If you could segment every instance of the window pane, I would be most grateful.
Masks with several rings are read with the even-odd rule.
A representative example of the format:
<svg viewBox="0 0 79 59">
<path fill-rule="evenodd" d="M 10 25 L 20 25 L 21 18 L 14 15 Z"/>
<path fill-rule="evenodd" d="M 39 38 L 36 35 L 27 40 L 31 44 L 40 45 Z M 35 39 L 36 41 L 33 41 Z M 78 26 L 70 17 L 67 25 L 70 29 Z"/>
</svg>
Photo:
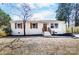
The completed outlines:
<svg viewBox="0 0 79 59">
<path fill-rule="evenodd" d="M 18 28 L 22 28 L 22 23 L 20 23 L 19 25 L 18 23 Z"/>
<path fill-rule="evenodd" d="M 33 28 L 36 28 L 36 24 L 33 24 Z"/>
<path fill-rule="evenodd" d="M 51 28 L 54 28 L 54 24 L 51 24 Z"/>
<path fill-rule="evenodd" d="M 17 28 L 21 28 L 22 30 L 22 23 L 15 23 L 15 30 Z"/>
<path fill-rule="evenodd" d="M 33 23 L 31 24 L 32 28 L 38 28 L 38 24 L 37 23 Z"/>
<path fill-rule="evenodd" d="M 55 23 L 55 28 L 58 28 L 58 23 Z"/>
</svg>

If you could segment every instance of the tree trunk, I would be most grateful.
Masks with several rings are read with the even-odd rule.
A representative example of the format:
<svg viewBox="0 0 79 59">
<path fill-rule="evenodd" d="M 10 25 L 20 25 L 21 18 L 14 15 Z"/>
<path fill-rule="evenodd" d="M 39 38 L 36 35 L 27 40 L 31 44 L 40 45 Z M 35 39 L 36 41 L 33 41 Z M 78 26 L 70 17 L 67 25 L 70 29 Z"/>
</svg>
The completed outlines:
<svg viewBox="0 0 79 59">
<path fill-rule="evenodd" d="M 26 21 L 24 19 L 23 23 L 24 27 L 24 37 L 26 35 L 25 30 L 25 25 Z"/>
<path fill-rule="evenodd" d="M 69 17 L 68 15 L 68 17 L 68 29 L 70 24 Z"/>
<path fill-rule="evenodd" d="M 72 35 L 74 33 L 73 28 L 74 27 L 71 27 L 72 31 Z"/>
</svg>

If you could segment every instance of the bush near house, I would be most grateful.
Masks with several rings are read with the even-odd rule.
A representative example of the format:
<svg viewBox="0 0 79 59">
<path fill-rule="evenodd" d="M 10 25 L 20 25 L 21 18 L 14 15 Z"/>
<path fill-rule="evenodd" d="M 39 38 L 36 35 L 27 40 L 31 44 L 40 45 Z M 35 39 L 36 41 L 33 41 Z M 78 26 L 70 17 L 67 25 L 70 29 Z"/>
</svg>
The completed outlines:
<svg viewBox="0 0 79 59">
<path fill-rule="evenodd" d="M 79 33 L 79 26 L 77 26 L 72 29 L 72 27 L 66 28 L 66 32 L 68 33 L 72 33 L 72 31 L 73 29 L 73 33 Z"/>
<path fill-rule="evenodd" d="M 69 28 L 66 28 L 66 33 L 72 33 L 72 31 L 71 27 L 67 27 Z"/>
<path fill-rule="evenodd" d="M 5 26 L 1 26 L 0 29 L 0 37 L 3 37 L 11 34 L 11 30 L 10 27 Z"/>
<path fill-rule="evenodd" d="M 74 33 L 79 33 L 79 26 L 76 26 L 74 29 Z"/>
<path fill-rule="evenodd" d="M 10 25 L 11 17 L 7 14 L 1 9 L 0 10 L 0 36 L 3 37 L 1 36 L 6 36 L 10 34 L 11 33 L 10 29 Z"/>
<path fill-rule="evenodd" d="M 8 36 L 7 35 L 7 33 L 1 29 L 0 30 L 0 37 Z"/>
<path fill-rule="evenodd" d="M 10 27 L 7 27 L 3 28 L 3 32 L 4 30 L 6 34 L 7 32 L 7 35 L 11 35 L 11 28 Z"/>
</svg>

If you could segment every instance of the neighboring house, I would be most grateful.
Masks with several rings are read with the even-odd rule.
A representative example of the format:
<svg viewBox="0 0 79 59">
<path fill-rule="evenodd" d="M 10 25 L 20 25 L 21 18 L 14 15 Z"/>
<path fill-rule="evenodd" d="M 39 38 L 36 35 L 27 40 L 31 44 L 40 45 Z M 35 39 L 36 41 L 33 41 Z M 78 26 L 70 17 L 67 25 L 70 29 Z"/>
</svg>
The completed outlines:
<svg viewBox="0 0 79 59">
<path fill-rule="evenodd" d="M 66 33 L 66 26 L 64 21 L 52 20 L 30 20 L 26 21 L 25 27 L 26 33 L 25 31 L 26 35 L 39 35 L 37 34 L 42 35 L 43 35 L 45 31 L 46 32 L 49 34 L 49 33 L 52 34 L 62 34 Z M 17 20 L 15 21 L 11 21 L 11 25 L 12 35 L 24 35 L 23 21 L 24 20 Z"/>
</svg>

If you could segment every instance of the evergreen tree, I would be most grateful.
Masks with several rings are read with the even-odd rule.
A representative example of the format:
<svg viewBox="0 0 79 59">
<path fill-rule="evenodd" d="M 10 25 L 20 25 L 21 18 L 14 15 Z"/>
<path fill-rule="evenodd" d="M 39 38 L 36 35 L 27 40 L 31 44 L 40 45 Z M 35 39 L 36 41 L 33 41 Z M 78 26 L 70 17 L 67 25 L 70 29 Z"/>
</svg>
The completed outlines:
<svg viewBox="0 0 79 59">
<path fill-rule="evenodd" d="M 11 19 L 9 15 L 4 12 L 4 11 L 0 9 L 0 28 L 3 24 L 5 26 L 9 26 L 10 25 L 10 21 Z"/>
<path fill-rule="evenodd" d="M 57 11 L 56 12 L 56 16 L 57 20 L 59 20 L 63 21 L 68 22 L 68 27 L 69 25 L 69 16 L 71 12 L 72 8 L 71 7 L 71 3 L 59 3 L 58 6 L 59 4 Z"/>
<path fill-rule="evenodd" d="M 76 6 L 74 8 L 76 12 L 75 17 L 75 26 L 79 26 L 79 3 L 75 3 L 77 4 L 73 4 Z"/>
<path fill-rule="evenodd" d="M 10 25 L 10 21 L 11 19 L 9 15 L 4 12 L 4 11 L 0 9 L 0 29 L 4 29 L 2 30 L 5 31 L 5 32 L 10 34 L 11 32 Z"/>
</svg>

